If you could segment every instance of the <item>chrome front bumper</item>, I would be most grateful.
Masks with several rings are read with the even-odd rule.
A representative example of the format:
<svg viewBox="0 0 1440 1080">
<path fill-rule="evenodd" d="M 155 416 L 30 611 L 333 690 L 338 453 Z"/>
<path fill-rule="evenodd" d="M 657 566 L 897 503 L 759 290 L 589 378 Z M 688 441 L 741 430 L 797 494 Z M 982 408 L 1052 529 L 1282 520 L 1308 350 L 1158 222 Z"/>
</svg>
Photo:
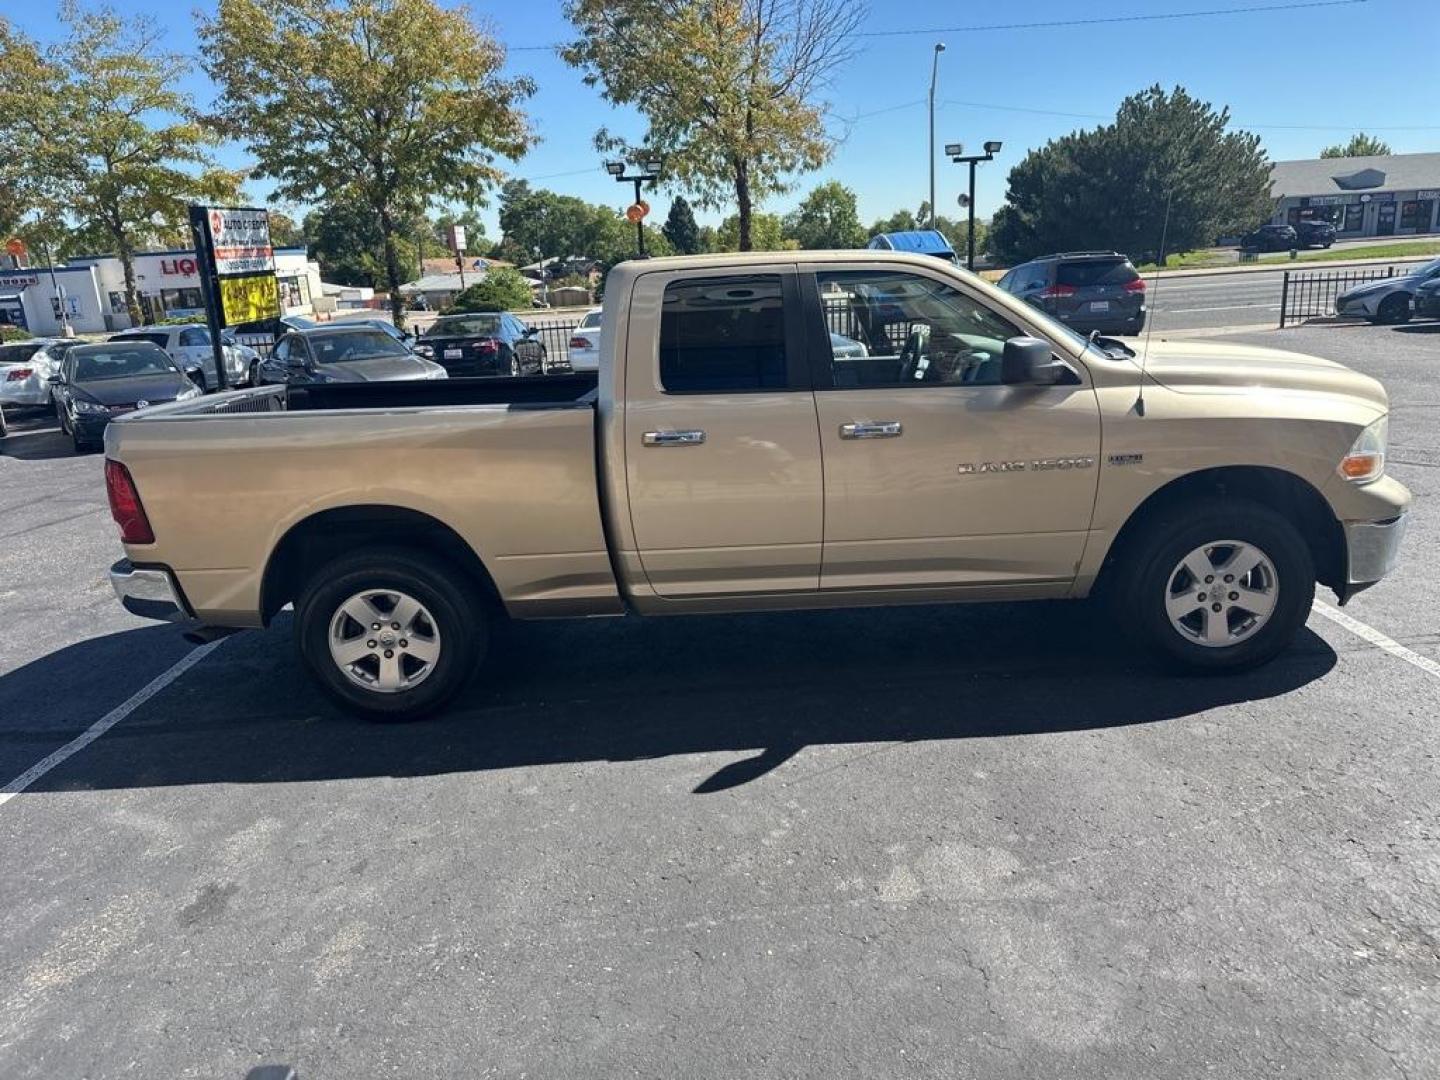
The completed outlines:
<svg viewBox="0 0 1440 1080">
<path fill-rule="evenodd" d="M 140 617 L 166 621 L 183 621 L 189 618 L 181 593 L 170 572 L 164 569 L 134 567 L 128 559 L 121 559 L 110 568 L 109 575 L 115 594 L 127 611 Z"/>
<path fill-rule="evenodd" d="M 1403 513 L 1393 519 L 1379 522 L 1349 522 L 1344 525 L 1348 555 L 1347 581 L 1352 586 L 1368 585 L 1379 581 L 1393 568 L 1398 560 L 1400 547 L 1408 525 L 1409 515 Z"/>
</svg>

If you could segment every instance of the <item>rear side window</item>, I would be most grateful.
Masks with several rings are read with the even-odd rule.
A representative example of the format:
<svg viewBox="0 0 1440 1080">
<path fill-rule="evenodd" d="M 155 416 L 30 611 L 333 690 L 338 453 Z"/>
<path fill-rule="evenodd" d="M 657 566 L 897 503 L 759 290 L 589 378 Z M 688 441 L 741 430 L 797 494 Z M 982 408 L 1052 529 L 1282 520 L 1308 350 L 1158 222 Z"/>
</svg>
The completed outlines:
<svg viewBox="0 0 1440 1080">
<path fill-rule="evenodd" d="M 168 333 L 127 333 L 114 336 L 111 341 L 145 341 L 163 348 L 167 346 L 169 338 Z"/>
<path fill-rule="evenodd" d="M 0 364 L 22 363 L 31 359 L 42 348 L 42 342 L 27 343 L 0 346 Z"/>
<path fill-rule="evenodd" d="M 206 346 L 210 345 L 211 341 L 208 330 L 197 328 L 191 328 L 182 331 L 179 338 L 179 345 L 183 347 Z"/>
<path fill-rule="evenodd" d="M 661 314 L 659 356 L 662 387 L 671 392 L 720 392 L 787 388 L 784 309 L 780 275 L 750 275 L 671 282 L 665 289 Z"/>
<path fill-rule="evenodd" d="M 1138 274 L 1128 259 L 1102 259 L 1060 263 L 1057 269 L 1057 283 L 1079 288 L 1088 286 L 1123 285 L 1138 278 Z"/>
</svg>

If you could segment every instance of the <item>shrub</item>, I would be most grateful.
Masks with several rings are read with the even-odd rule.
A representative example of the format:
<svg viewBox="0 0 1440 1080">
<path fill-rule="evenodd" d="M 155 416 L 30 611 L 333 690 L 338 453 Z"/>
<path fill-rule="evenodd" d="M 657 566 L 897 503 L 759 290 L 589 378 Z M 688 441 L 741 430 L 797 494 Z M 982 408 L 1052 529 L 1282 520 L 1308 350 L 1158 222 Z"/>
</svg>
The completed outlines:
<svg viewBox="0 0 1440 1080">
<path fill-rule="evenodd" d="M 451 305 L 443 310 L 441 314 L 450 314 L 489 311 L 498 311 L 530 308 L 533 303 L 531 287 L 528 280 L 514 268 L 504 267 L 490 270 L 482 280 L 458 293 Z"/>
</svg>

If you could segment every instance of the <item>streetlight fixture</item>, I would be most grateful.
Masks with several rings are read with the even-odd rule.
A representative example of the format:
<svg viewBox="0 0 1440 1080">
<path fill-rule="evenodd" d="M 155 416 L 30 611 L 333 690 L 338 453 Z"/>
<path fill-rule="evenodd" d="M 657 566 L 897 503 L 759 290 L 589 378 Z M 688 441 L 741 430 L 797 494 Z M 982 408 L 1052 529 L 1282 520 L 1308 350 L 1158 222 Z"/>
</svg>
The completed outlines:
<svg viewBox="0 0 1440 1080">
<path fill-rule="evenodd" d="M 647 257 L 644 235 L 644 223 L 645 210 L 642 206 L 641 192 L 643 183 L 657 180 L 663 168 L 663 159 L 658 155 L 648 152 L 644 152 L 637 163 L 638 173 L 626 176 L 626 165 L 624 161 L 606 161 L 604 165 L 605 171 L 615 178 L 617 182 L 634 184 L 634 203 L 627 214 L 635 223 L 637 230 L 638 257 L 643 258 Z"/>
<path fill-rule="evenodd" d="M 936 85 L 938 73 L 938 57 L 947 48 L 943 42 L 937 42 L 934 46 L 932 62 L 932 75 L 929 92 L 929 186 L 930 228 L 935 229 L 936 213 L 935 174 L 935 124 L 934 117 Z"/>
<path fill-rule="evenodd" d="M 969 178 L 968 195 L 961 195 L 961 204 L 968 208 L 967 269 L 974 271 L 975 243 L 975 179 L 977 163 L 992 161 L 1002 147 L 1001 141 L 991 141 L 983 142 L 984 154 L 966 156 L 962 154 L 963 144 L 946 144 L 945 151 L 955 164 L 967 163 L 969 167 Z"/>
</svg>

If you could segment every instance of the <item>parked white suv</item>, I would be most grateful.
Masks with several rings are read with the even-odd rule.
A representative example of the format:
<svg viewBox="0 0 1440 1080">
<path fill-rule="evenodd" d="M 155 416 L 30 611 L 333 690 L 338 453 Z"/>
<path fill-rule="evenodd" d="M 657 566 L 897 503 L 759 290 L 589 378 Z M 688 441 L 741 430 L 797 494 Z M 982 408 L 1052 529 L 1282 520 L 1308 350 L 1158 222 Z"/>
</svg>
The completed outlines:
<svg viewBox="0 0 1440 1080">
<path fill-rule="evenodd" d="M 162 348 L 184 372 L 199 370 L 194 377 L 206 391 L 215 391 L 218 386 L 213 348 L 208 326 L 198 323 L 189 324 L 155 325 L 128 329 L 113 335 L 110 340 L 148 341 Z M 245 357 L 239 349 L 223 344 L 227 387 L 249 386 L 250 370 Z"/>
</svg>

